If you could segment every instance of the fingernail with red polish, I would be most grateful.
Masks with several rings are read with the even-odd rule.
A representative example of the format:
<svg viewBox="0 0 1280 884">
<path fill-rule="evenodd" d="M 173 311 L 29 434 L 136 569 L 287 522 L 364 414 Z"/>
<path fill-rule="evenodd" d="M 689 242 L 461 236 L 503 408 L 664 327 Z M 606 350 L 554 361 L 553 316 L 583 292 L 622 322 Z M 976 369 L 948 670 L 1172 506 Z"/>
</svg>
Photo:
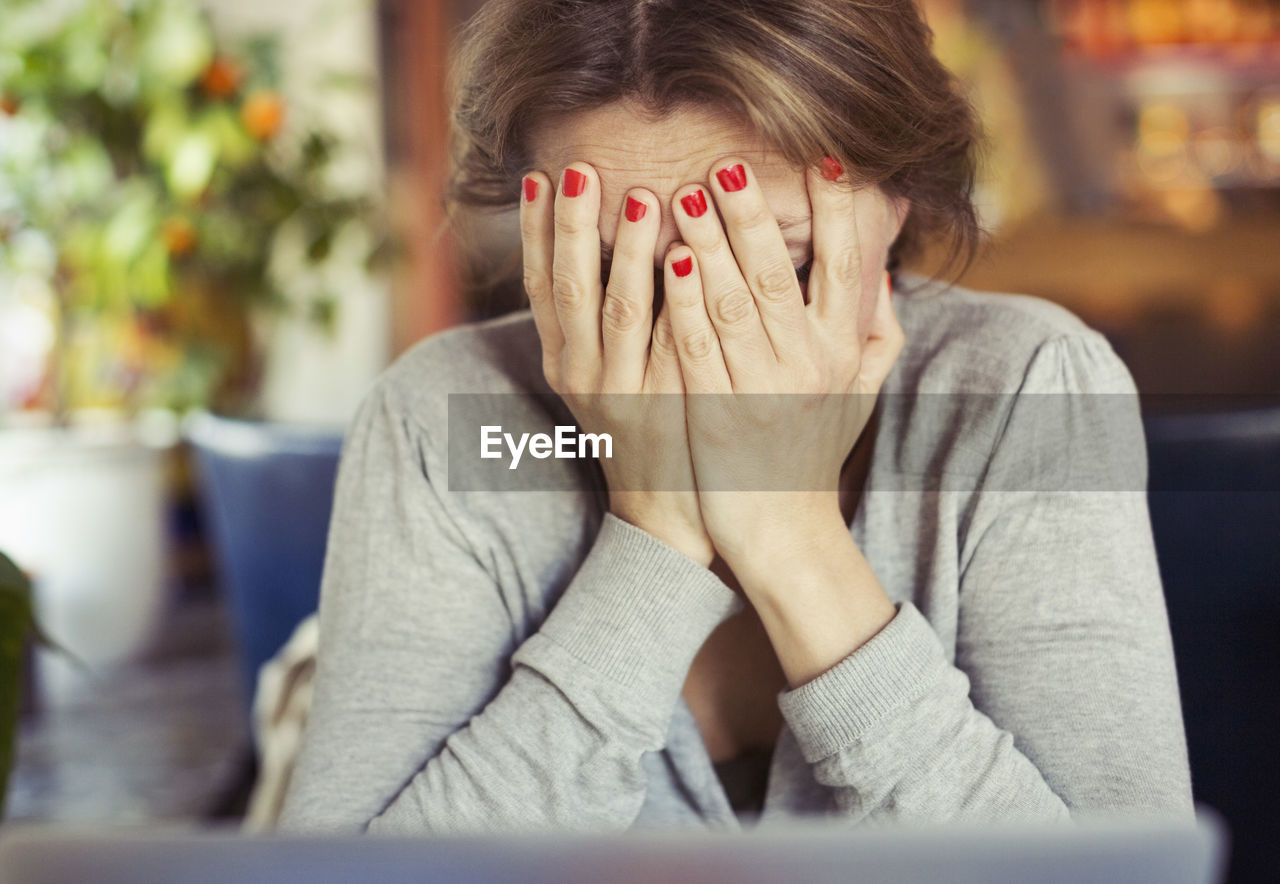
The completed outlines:
<svg viewBox="0 0 1280 884">
<path fill-rule="evenodd" d="M 586 187 L 587 180 L 585 175 L 582 173 L 570 168 L 565 170 L 564 175 L 562 189 L 563 194 L 567 197 L 576 197 L 582 194 Z"/>
<path fill-rule="evenodd" d="M 703 215 L 707 209 L 707 205 L 705 196 L 702 190 L 698 190 L 681 199 L 681 203 L 686 213 L 692 217 L 697 218 Z"/>
<path fill-rule="evenodd" d="M 686 257 L 672 263 L 672 268 L 676 276 L 681 278 L 689 276 L 692 271 L 692 257 Z"/>
<path fill-rule="evenodd" d="M 838 161 L 828 155 L 822 159 L 820 166 L 821 173 L 826 180 L 834 181 L 840 178 L 843 173 L 843 168 Z"/>
<path fill-rule="evenodd" d="M 526 176 L 523 180 L 524 198 L 527 203 L 531 203 L 536 200 L 538 189 L 538 183 L 536 179 Z"/>
<path fill-rule="evenodd" d="M 629 222 L 637 222 L 644 218 L 647 210 L 646 204 L 632 197 L 628 197 L 626 205 L 626 217 Z"/>
<path fill-rule="evenodd" d="M 719 183 L 726 192 L 735 192 L 743 190 L 746 186 L 747 180 L 744 167 L 739 163 L 716 172 Z"/>
</svg>

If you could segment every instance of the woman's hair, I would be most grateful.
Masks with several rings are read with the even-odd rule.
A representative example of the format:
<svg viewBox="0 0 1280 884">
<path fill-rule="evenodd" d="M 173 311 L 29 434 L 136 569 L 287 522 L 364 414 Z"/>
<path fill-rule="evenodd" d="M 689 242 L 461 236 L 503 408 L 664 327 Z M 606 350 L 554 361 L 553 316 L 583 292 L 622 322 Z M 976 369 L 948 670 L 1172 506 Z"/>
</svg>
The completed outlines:
<svg viewBox="0 0 1280 884">
<path fill-rule="evenodd" d="M 553 115 L 594 109 L 625 99 L 659 116 L 684 105 L 703 104 L 733 110 L 799 168 L 831 155 L 862 182 L 879 184 L 889 197 L 908 199 L 912 211 L 890 254 L 892 268 L 916 254 L 927 238 L 939 236 L 950 242 L 952 257 L 971 258 L 980 232 L 971 199 L 975 170 L 976 118 L 955 80 L 931 52 L 931 35 L 912 0 L 490 0 L 465 28 L 457 56 L 454 124 L 454 164 L 446 198 L 453 209 L 516 206 L 521 175 L 532 167 L 531 137 L 537 125 Z"/>
</svg>

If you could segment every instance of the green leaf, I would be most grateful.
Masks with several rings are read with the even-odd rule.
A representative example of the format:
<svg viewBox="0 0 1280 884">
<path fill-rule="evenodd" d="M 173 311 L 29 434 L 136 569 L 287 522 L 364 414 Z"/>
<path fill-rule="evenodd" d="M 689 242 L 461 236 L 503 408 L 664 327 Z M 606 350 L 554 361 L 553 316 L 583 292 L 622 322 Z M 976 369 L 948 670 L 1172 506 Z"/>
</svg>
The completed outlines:
<svg viewBox="0 0 1280 884">
<path fill-rule="evenodd" d="M 129 278 L 129 292 L 135 305 L 144 309 L 157 309 L 167 303 L 173 295 L 169 272 L 170 268 L 167 250 L 162 241 L 154 238 L 142 252 L 130 269 Z"/>
<path fill-rule="evenodd" d="M 178 96 L 168 96 L 163 100 L 157 101 L 146 119 L 142 144 L 142 149 L 145 156 L 153 162 L 161 163 L 172 154 L 177 144 L 186 132 L 188 127 L 187 112 Z"/>
<path fill-rule="evenodd" d="M 217 160 L 217 147 L 213 139 L 203 132 L 188 132 L 177 144 L 168 164 L 166 179 L 170 190 L 180 198 L 190 199 L 199 195 L 209 182 Z"/>
<path fill-rule="evenodd" d="M 218 105 L 211 108 L 202 115 L 197 125 L 198 129 L 209 138 L 220 161 L 232 169 L 239 169 L 258 156 L 261 150 L 260 144 L 248 134 L 238 122 L 235 113 L 225 105 Z"/>
<path fill-rule="evenodd" d="M 279 63 L 281 40 L 277 35 L 263 32 L 252 36 L 247 39 L 244 46 L 244 52 L 250 67 L 255 73 L 254 79 L 257 85 L 270 88 L 276 88 L 280 81 L 280 67 Z"/>
<path fill-rule="evenodd" d="M 213 57 L 213 40 L 196 4 L 162 3 L 144 39 L 142 59 L 145 73 L 152 78 L 154 88 L 182 88 L 194 80 Z"/>
<path fill-rule="evenodd" d="M 336 91 L 366 93 L 370 92 L 375 88 L 376 80 L 371 74 L 357 71 L 330 70 L 321 75 L 318 86 L 323 90 Z"/>
<path fill-rule="evenodd" d="M 123 265 L 130 263 L 139 255 L 151 240 L 157 220 L 155 202 L 151 192 L 140 188 L 124 203 L 103 229 L 102 240 L 103 257 L 114 264 Z"/>
<path fill-rule="evenodd" d="M 318 168 L 328 162 L 333 148 L 333 139 L 327 137 L 319 132 L 311 132 L 304 142 L 301 153 L 301 157 L 303 168 L 308 171 Z"/>
<path fill-rule="evenodd" d="M 30 589 L 29 580 L 18 566 L 2 552 L 0 552 L 0 593 L 7 592 L 13 592 L 29 595 Z"/>
<path fill-rule="evenodd" d="M 334 233 L 333 228 L 322 228 L 307 246 L 307 256 L 310 262 L 315 263 L 323 262 L 331 252 L 333 243 Z"/>
</svg>

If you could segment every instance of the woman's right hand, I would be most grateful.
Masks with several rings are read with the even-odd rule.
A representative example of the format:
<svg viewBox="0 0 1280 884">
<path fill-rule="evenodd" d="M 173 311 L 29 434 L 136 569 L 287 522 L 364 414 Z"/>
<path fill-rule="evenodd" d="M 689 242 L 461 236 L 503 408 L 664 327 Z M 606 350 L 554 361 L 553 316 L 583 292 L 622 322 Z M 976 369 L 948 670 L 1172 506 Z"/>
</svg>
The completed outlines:
<svg viewBox="0 0 1280 884">
<path fill-rule="evenodd" d="M 607 287 L 601 283 L 600 179 L 588 163 L 570 163 L 556 188 L 542 171 L 525 175 L 520 211 L 525 285 L 542 348 L 544 374 L 551 388 L 562 397 L 585 432 L 611 434 L 614 457 L 601 459 L 612 512 L 708 567 L 715 551 L 702 523 L 695 487 L 686 429 L 682 377 L 666 305 L 654 323 L 654 254 L 662 216 L 658 199 L 645 189 L 631 189 L 623 200 Z"/>
</svg>

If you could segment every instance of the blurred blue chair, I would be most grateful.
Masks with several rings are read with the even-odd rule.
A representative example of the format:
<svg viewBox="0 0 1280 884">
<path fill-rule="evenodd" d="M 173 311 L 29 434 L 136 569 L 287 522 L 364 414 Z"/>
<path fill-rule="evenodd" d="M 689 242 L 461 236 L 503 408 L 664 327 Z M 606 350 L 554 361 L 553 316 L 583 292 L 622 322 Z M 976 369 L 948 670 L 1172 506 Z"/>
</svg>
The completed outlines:
<svg viewBox="0 0 1280 884">
<path fill-rule="evenodd" d="M 1196 799 L 1222 811 L 1233 831 L 1232 882 L 1274 881 L 1280 862 L 1280 755 L 1276 752 L 1280 741 L 1280 412 L 1280 408 L 1223 413 L 1147 416 L 1146 423 L 1150 470 L 1149 503 L 1176 654 Z"/>
<path fill-rule="evenodd" d="M 203 510 L 216 550 L 216 559 L 239 647 L 246 702 L 252 704 L 259 668 L 281 648 L 301 621 L 316 611 L 337 467 L 343 439 L 342 430 L 230 420 L 200 413 L 187 420 L 185 436 L 194 449 L 201 482 Z"/>
</svg>

